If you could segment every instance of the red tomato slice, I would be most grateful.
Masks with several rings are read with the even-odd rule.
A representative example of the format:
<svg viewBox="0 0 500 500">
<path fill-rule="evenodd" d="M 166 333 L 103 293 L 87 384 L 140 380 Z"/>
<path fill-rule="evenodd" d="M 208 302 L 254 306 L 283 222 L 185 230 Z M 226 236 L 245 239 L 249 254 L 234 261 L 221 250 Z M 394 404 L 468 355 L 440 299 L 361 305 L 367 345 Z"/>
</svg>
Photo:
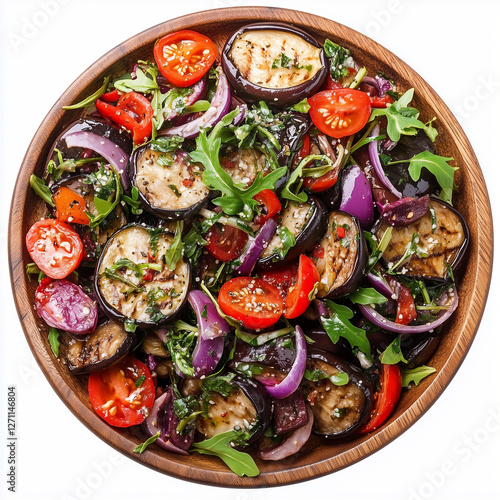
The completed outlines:
<svg viewBox="0 0 500 500">
<path fill-rule="evenodd" d="M 309 306 L 310 303 L 309 294 L 313 291 L 314 287 L 319 280 L 319 274 L 317 269 L 309 257 L 301 254 L 299 261 L 298 274 L 296 283 L 289 288 L 285 303 L 284 317 L 288 319 L 296 318 L 304 313 Z"/>
<path fill-rule="evenodd" d="M 95 412 L 109 424 L 118 427 L 127 427 L 142 423 L 153 406 L 155 398 L 155 387 L 149 369 L 135 358 L 129 356 L 108 368 L 101 371 L 90 373 L 88 387 L 90 400 Z"/>
<path fill-rule="evenodd" d="M 199 81 L 208 71 L 214 62 L 217 56 L 217 51 L 212 41 L 206 36 L 194 31 L 188 30 L 181 30 L 165 36 L 158 41 L 154 47 L 154 57 L 160 71 L 165 78 L 173 85 L 177 87 L 187 87 Z"/>
<path fill-rule="evenodd" d="M 409 289 L 400 282 L 397 287 L 397 309 L 395 323 L 403 325 L 409 325 L 417 316 L 416 308 L 415 306 L 414 299 Z"/>
<path fill-rule="evenodd" d="M 400 397 L 402 380 L 400 370 L 397 365 L 392 365 L 384 364 L 382 373 L 380 379 L 380 390 L 375 393 L 375 404 L 371 418 L 360 430 L 361 433 L 368 433 L 373 431 L 382 425 L 390 415 L 398 402 Z"/>
<path fill-rule="evenodd" d="M 205 247 L 210 254 L 217 259 L 223 262 L 228 262 L 233 260 L 241 255 L 248 239 L 247 233 L 237 228 L 225 225 L 220 229 L 218 224 L 214 224 L 209 230 L 205 236 L 209 244 Z"/>
<path fill-rule="evenodd" d="M 366 93 L 360 91 L 347 88 L 342 88 L 322 91 L 307 100 L 311 107 L 310 114 L 314 125 L 327 135 L 336 138 L 341 138 L 354 134 L 363 128 L 368 121 L 371 111 L 370 99 Z"/>
<path fill-rule="evenodd" d="M 251 329 L 263 329 L 273 325 L 279 320 L 283 310 L 283 300 L 278 289 L 274 286 L 260 278 L 244 277 L 238 277 L 227 281 L 222 287 L 219 293 L 218 302 L 223 312 L 241 322 L 244 327 Z"/>
<path fill-rule="evenodd" d="M 60 186 L 57 190 L 53 197 L 56 209 L 56 215 L 58 220 L 64 222 L 68 222 L 85 225 L 89 225 L 90 220 L 85 212 L 87 209 L 84 198 L 66 186 Z"/>
<path fill-rule="evenodd" d="M 395 101 L 387 94 L 382 97 L 370 96 L 371 107 L 374 108 L 385 108 L 387 107 Z"/>
<path fill-rule="evenodd" d="M 340 167 L 337 167 L 318 178 L 308 177 L 303 178 L 303 186 L 312 192 L 316 193 L 325 191 L 331 188 L 336 184 Z"/>
<path fill-rule="evenodd" d="M 255 223 L 259 225 L 263 225 L 267 220 L 273 217 L 280 212 L 281 208 L 281 204 L 278 197 L 272 190 L 268 189 L 264 189 L 264 190 L 252 197 L 259 203 L 264 206 L 266 214 L 261 214 L 255 217 Z"/>
<path fill-rule="evenodd" d="M 305 135 L 303 139 L 303 144 L 301 148 L 297 153 L 293 160 L 295 165 L 297 165 L 305 158 L 310 154 L 310 139 L 309 135 Z"/>
<path fill-rule="evenodd" d="M 54 219 L 45 219 L 37 222 L 31 227 L 26 236 L 26 243 L 29 254 L 40 270 L 49 277 L 55 279 L 62 279 L 66 277 L 77 268 L 82 259 L 83 253 L 83 247 L 82 242 L 78 234 L 68 225 Z"/>
<path fill-rule="evenodd" d="M 298 271 L 298 263 L 294 263 L 283 267 L 276 270 L 266 271 L 259 272 L 259 277 L 277 288 L 284 299 L 286 297 L 288 290 L 293 283 L 296 279 Z"/>
</svg>

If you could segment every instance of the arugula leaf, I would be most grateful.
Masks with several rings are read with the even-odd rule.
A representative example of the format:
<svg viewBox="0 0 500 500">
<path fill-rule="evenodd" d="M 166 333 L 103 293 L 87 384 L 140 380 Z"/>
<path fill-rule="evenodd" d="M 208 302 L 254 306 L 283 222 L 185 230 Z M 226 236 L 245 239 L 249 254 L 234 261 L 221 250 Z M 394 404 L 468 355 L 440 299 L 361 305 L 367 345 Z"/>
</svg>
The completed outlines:
<svg viewBox="0 0 500 500">
<path fill-rule="evenodd" d="M 278 234 L 281 240 L 281 247 L 274 250 L 278 253 L 281 259 L 283 259 L 291 248 L 295 245 L 295 237 L 293 233 L 285 226 L 281 226 L 278 231 Z"/>
<path fill-rule="evenodd" d="M 308 103 L 307 99 L 306 98 L 301 101 L 293 105 L 290 109 L 301 113 L 308 113 L 311 107 Z"/>
<path fill-rule="evenodd" d="M 391 141 L 399 142 L 401 135 L 416 135 L 419 128 L 422 129 L 433 141 L 437 135 L 437 132 L 432 125 L 432 119 L 426 125 L 418 119 L 419 115 L 419 111 L 415 108 L 407 106 L 413 98 L 414 92 L 413 88 L 407 91 L 396 101 L 386 108 L 378 108 L 372 110 L 369 121 L 372 121 L 375 117 L 384 116 L 387 118 L 387 132 Z"/>
<path fill-rule="evenodd" d="M 326 303 L 332 312 L 331 317 L 321 317 L 321 321 L 325 330 L 334 344 L 338 342 L 339 338 L 342 337 L 348 341 L 352 348 L 356 347 L 366 355 L 371 360 L 371 351 L 370 344 L 366 336 L 365 330 L 354 326 L 349 320 L 353 318 L 354 314 L 348 307 L 335 303 L 328 299 Z"/>
<path fill-rule="evenodd" d="M 191 447 L 190 451 L 196 451 L 201 454 L 216 456 L 223 460 L 230 469 L 240 477 L 244 476 L 253 477 L 258 476 L 260 472 L 254 461 L 250 455 L 233 448 L 231 444 L 239 438 L 234 430 L 230 430 L 198 443 L 193 443 Z"/>
<path fill-rule="evenodd" d="M 103 166 L 99 171 L 101 175 L 101 181 L 94 183 L 95 188 L 94 205 L 98 213 L 96 216 L 87 211 L 86 213 L 90 220 L 89 227 L 93 228 L 97 226 L 113 211 L 120 201 L 123 190 L 120 177 L 116 170 L 111 166 L 108 167 L 112 170 L 109 173 Z M 106 199 L 105 196 L 110 193 Z"/>
<path fill-rule="evenodd" d="M 372 233 L 365 231 L 364 236 L 367 243 L 372 249 L 372 251 L 368 259 L 367 265 L 365 271 L 366 275 L 370 272 L 378 261 L 386 249 L 391 240 L 393 228 L 389 226 L 384 233 L 380 241 L 376 247 L 375 245 L 376 237 Z"/>
<path fill-rule="evenodd" d="M 165 253 L 164 258 L 165 264 L 172 272 L 176 268 L 178 261 L 182 258 L 184 251 L 184 245 L 182 239 L 183 221 L 177 221 L 176 231 L 175 236 L 169 248 Z"/>
<path fill-rule="evenodd" d="M 334 80 L 338 80 L 348 76 L 349 72 L 344 65 L 346 61 L 351 55 L 349 50 L 340 46 L 327 38 L 324 43 L 324 50 L 326 55 L 330 60 L 330 69 L 331 75 Z"/>
<path fill-rule="evenodd" d="M 314 382 L 319 381 L 325 379 L 329 379 L 333 384 L 337 386 L 341 386 L 346 385 L 349 381 L 349 377 L 347 373 L 339 371 L 339 372 L 333 375 L 330 375 L 319 369 L 316 369 L 312 371 L 306 369 L 304 375 L 304 379 Z"/>
<path fill-rule="evenodd" d="M 436 372 L 435 368 L 423 365 L 412 369 L 402 369 L 402 387 L 408 387 L 412 382 L 417 385 L 425 378 L 430 375 Z"/>
<path fill-rule="evenodd" d="M 144 452 L 150 444 L 154 443 L 160 436 L 160 431 L 158 431 L 158 433 L 150 437 L 145 441 L 134 448 L 133 452 L 136 453 L 140 454 Z"/>
<path fill-rule="evenodd" d="M 60 345 L 59 338 L 59 332 L 56 328 L 50 327 L 48 337 L 49 343 L 51 347 L 51 349 L 55 356 L 58 357 L 59 355 L 59 349 Z"/>
<path fill-rule="evenodd" d="M 387 298 L 385 297 L 373 288 L 366 288 L 358 287 L 357 289 L 349 294 L 348 297 L 353 304 L 360 304 L 364 305 L 379 304 L 387 302 Z"/>
<path fill-rule="evenodd" d="M 240 110 L 236 109 L 223 117 L 215 126 L 208 137 L 205 130 L 202 130 L 196 140 L 196 150 L 190 153 L 192 160 L 204 164 L 203 181 L 206 186 L 213 190 L 221 191 L 221 196 L 211 201 L 221 207 L 226 214 L 231 215 L 239 214 L 241 218 L 248 220 L 252 218 L 254 209 L 259 203 L 252 198 L 258 193 L 265 189 L 273 189 L 278 179 L 285 175 L 287 168 L 283 166 L 263 177 L 260 171 L 251 186 L 245 189 L 235 185 L 231 177 L 221 166 L 219 160 L 219 154 L 222 141 L 221 137 L 225 128 L 229 126 Z"/>
<path fill-rule="evenodd" d="M 401 339 L 398 335 L 394 340 L 383 352 L 380 357 L 380 361 L 384 364 L 396 364 L 401 361 L 405 363 L 409 362 L 405 359 L 401 350 Z"/>
<path fill-rule="evenodd" d="M 50 189 L 46 185 L 44 180 L 40 178 L 33 174 L 30 177 L 30 185 L 38 196 L 42 198 L 48 204 L 54 208 L 55 204 L 52 199 L 52 195 Z"/>
<path fill-rule="evenodd" d="M 128 93 L 129 92 L 134 91 L 142 93 L 150 93 L 159 89 L 156 79 L 157 72 L 156 70 L 156 75 L 149 69 L 147 72 L 154 78 L 151 78 L 138 66 L 135 72 L 137 78 L 133 79 L 129 73 L 128 73 L 117 79 L 113 82 L 116 89 L 120 91 Z"/>
<path fill-rule="evenodd" d="M 184 143 L 184 138 L 176 135 L 170 137 L 166 136 L 161 136 L 150 142 L 149 146 L 151 150 L 162 152 L 162 153 L 175 152 L 182 147 L 183 141 Z"/>
<path fill-rule="evenodd" d="M 409 161 L 409 173 L 413 181 L 419 180 L 422 168 L 425 168 L 434 175 L 439 184 L 442 189 L 440 195 L 440 199 L 450 204 L 452 203 L 452 192 L 455 187 L 454 178 L 454 174 L 458 167 L 453 167 L 446 163 L 454 159 L 436 155 L 428 151 L 424 151 L 412 157 Z"/>
<path fill-rule="evenodd" d="M 63 105 L 62 109 L 67 110 L 78 109 L 86 107 L 94 104 L 97 99 L 103 95 L 106 91 L 110 80 L 109 74 L 106 78 L 105 76 L 102 86 L 95 92 L 86 98 L 79 102 L 72 105 L 64 106 Z"/>
</svg>

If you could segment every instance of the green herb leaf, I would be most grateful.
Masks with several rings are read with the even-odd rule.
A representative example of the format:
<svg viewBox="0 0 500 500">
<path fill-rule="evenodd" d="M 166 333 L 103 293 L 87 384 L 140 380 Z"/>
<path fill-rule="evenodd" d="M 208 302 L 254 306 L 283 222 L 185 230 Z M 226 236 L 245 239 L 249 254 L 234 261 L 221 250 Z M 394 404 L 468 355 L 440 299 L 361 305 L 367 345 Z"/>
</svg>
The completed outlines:
<svg viewBox="0 0 500 500">
<path fill-rule="evenodd" d="M 276 250 L 282 260 L 285 257 L 290 249 L 295 246 L 295 239 L 294 235 L 288 228 L 284 226 L 280 226 L 278 230 L 278 234 L 281 240 L 281 247 L 277 248 Z"/>
<path fill-rule="evenodd" d="M 353 304 L 360 304 L 364 305 L 379 304 L 387 302 L 387 298 L 385 297 L 373 288 L 368 288 L 359 287 L 355 291 L 350 293 L 348 297 Z"/>
<path fill-rule="evenodd" d="M 353 318 L 354 314 L 348 307 L 327 300 L 326 304 L 331 309 L 332 313 L 330 318 L 325 317 L 321 317 L 321 321 L 325 329 L 333 343 L 337 343 L 340 337 L 345 338 L 353 348 L 357 347 L 361 351 L 371 360 L 371 351 L 370 344 L 366 336 L 365 330 L 354 326 L 349 320 Z"/>
<path fill-rule="evenodd" d="M 304 113 L 308 113 L 311 107 L 308 103 L 308 102 L 306 98 L 301 101 L 293 105 L 290 109 L 297 112 Z"/>
<path fill-rule="evenodd" d="M 102 85 L 96 92 L 79 102 L 75 104 L 61 107 L 65 110 L 78 109 L 83 108 L 94 104 L 96 100 L 104 94 L 107 90 L 110 79 L 110 76 L 106 76 Z"/>
<path fill-rule="evenodd" d="M 158 433 L 150 437 L 144 442 L 134 448 L 133 452 L 136 453 L 140 454 L 144 452 L 150 444 L 154 443 L 160 436 L 160 431 L 158 431 Z"/>
<path fill-rule="evenodd" d="M 380 361 L 384 364 L 396 364 L 402 362 L 406 363 L 409 362 L 405 359 L 401 350 L 401 340 L 399 336 L 394 339 L 394 340 L 385 350 L 380 357 Z"/>
<path fill-rule="evenodd" d="M 34 189 L 35 193 L 51 206 L 54 208 L 55 204 L 52 199 L 52 195 L 50 189 L 46 185 L 44 180 L 32 174 L 30 177 L 30 186 Z"/>
<path fill-rule="evenodd" d="M 254 347 L 260 346 L 270 341 L 291 333 L 294 331 L 294 327 L 288 327 L 266 333 L 258 334 L 252 334 L 236 329 L 235 333 L 236 337 L 237 337 Z"/>
<path fill-rule="evenodd" d="M 176 232 L 175 236 L 169 248 L 165 253 L 164 257 L 165 261 L 165 265 L 172 271 L 176 268 L 178 261 L 182 258 L 184 250 L 184 245 L 182 239 L 183 221 L 177 221 Z"/>
<path fill-rule="evenodd" d="M 326 39 L 324 43 L 324 50 L 326 55 L 330 60 L 330 70 L 332 78 L 336 81 L 349 75 L 348 69 L 343 65 L 350 56 L 350 51 L 342 47 L 328 39 Z"/>
<path fill-rule="evenodd" d="M 135 333 L 136 329 L 137 329 L 137 325 L 133 319 L 130 319 L 128 318 L 124 320 L 124 327 L 125 331 L 131 333 Z"/>
<path fill-rule="evenodd" d="M 365 271 L 366 275 L 371 271 L 382 255 L 391 241 L 393 228 L 390 225 L 385 231 L 380 241 L 376 247 L 375 246 L 376 238 L 372 234 L 368 232 L 364 232 L 365 239 L 368 245 L 372 248 L 372 252 L 369 257 Z"/>
<path fill-rule="evenodd" d="M 144 376 L 140 376 L 135 382 L 135 387 L 138 388 L 139 388 L 146 379 L 146 376 L 142 375 Z"/>
<path fill-rule="evenodd" d="M 423 365 L 412 369 L 402 369 L 402 387 L 408 387 L 412 383 L 418 385 L 423 379 L 432 374 L 436 372 L 435 368 Z"/>
<path fill-rule="evenodd" d="M 235 473 L 240 477 L 244 476 L 253 477 L 258 476 L 260 472 L 251 456 L 248 454 L 237 450 L 232 447 L 231 443 L 235 442 L 238 438 L 237 434 L 234 430 L 230 430 L 198 443 L 194 443 L 191 447 L 191 451 L 196 451 L 202 454 L 216 456 L 223 460 L 226 465 Z"/>
<path fill-rule="evenodd" d="M 205 100 L 198 100 L 193 104 L 185 107 L 184 110 L 185 113 L 194 113 L 207 111 L 210 107 L 211 103 L 209 101 Z"/>
<path fill-rule="evenodd" d="M 159 87 L 156 81 L 156 75 L 150 72 L 149 74 L 155 78 L 151 78 L 139 67 L 136 68 L 136 78 L 132 79 L 130 74 L 127 73 L 113 82 L 116 89 L 120 91 L 128 93 L 128 92 L 135 91 L 141 93 L 150 93 L 160 88 Z"/>
<path fill-rule="evenodd" d="M 51 349 L 55 356 L 58 357 L 59 355 L 59 349 L 60 345 L 59 338 L 59 332 L 56 328 L 50 327 L 48 337 L 49 343 L 51 347 Z"/>
<path fill-rule="evenodd" d="M 311 371 L 306 368 L 304 375 L 304 379 L 314 382 L 319 381 L 325 379 L 329 379 L 333 384 L 337 386 L 341 386 L 346 385 L 349 381 L 349 377 L 347 373 L 339 371 L 339 372 L 333 375 L 330 375 L 321 370 L 317 369 Z"/>
</svg>

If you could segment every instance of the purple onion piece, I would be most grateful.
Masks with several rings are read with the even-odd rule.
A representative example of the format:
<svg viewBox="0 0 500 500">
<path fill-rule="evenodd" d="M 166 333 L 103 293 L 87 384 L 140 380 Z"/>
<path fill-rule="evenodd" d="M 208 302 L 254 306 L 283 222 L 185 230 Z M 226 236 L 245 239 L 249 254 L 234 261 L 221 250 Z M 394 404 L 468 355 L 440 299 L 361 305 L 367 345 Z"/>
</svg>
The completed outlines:
<svg viewBox="0 0 500 500">
<path fill-rule="evenodd" d="M 240 112 L 236 116 L 233 121 L 233 125 L 237 126 L 241 125 L 245 118 L 248 111 L 248 107 L 246 103 L 238 97 L 232 96 L 231 101 L 231 105 L 230 109 L 231 111 L 239 107 Z"/>
<path fill-rule="evenodd" d="M 394 90 L 393 84 L 388 80 L 379 75 L 376 75 L 374 79 L 377 83 L 378 91 L 379 89 L 379 96 L 382 97 L 387 93 L 385 92 L 389 91 Z"/>
<path fill-rule="evenodd" d="M 231 96 L 227 79 L 223 72 L 219 70 L 219 79 L 216 91 L 211 102 L 210 108 L 202 115 L 198 118 L 188 123 L 159 132 L 159 135 L 174 136 L 180 136 L 186 139 L 190 138 L 194 138 L 198 136 L 201 128 L 211 127 L 218 123 L 229 111 L 231 102 Z"/>
<path fill-rule="evenodd" d="M 311 434 L 314 418 L 312 411 L 308 405 L 307 407 L 308 422 L 304 426 L 297 429 L 287 436 L 285 440 L 276 446 L 272 446 L 259 451 L 258 456 L 263 460 L 280 460 L 292 455 L 300 450 L 302 447 L 308 440 Z"/>
<path fill-rule="evenodd" d="M 453 285 L 451 292 L 444 292 L 443 295 L 446 294 L 446 299 L 440 298 L 440 302 L 449 302 L 450 296 L 452 301 L 447 310 L 444 310 L 439 313 L 435 321 L 422 325 L 411 326 L 401 325 L 387 319 L 377 312 L 373 307 L 366 305 L 358 305 L 361 312 L 369 321 L 378 326 L 384 330 L 404 335 L 408 335 L 427 332 L 431 331 L 444 323 L 451 316 L 458 306 L 458 294 L 456 289 Z"/>
<path fill-rule="evenodd" d="M 168 330 L 165 328 L 161 328 L 154 331 L 162 343 L 165 343 L 167 339 Z"/>
<path fill-rule="evenodd" d="M 241 264 L 235 269 L 236 273 L 241 276 L 249 276 L 253 270 L 258 259 L 265 247 L 276 231 L 277 223 L 274 219 L 267 220 L 259 231 L 255 238 L 251 237 L 250 236 L 244 252 L 240 259 Z"/>
<path fill-rule="evenodd" d="M 366 276 L 367 279 L 372 286 L 376 290 L 387 298 L 390 299 L 394 299 L 394 291 L 384 277 L 380 276 L 370 272 Z"/>
<path fill-rule="evenodd" d="M 371 163 L 381 182 L 388 190 L 398 198 L 402 198 L 402 193 L 397 190 L 389 180 L 386 175 L 380 160 L 378 149 L 378 141 L 373 140 L 369 143 L 368 148 Z M 369 137 L 377 137 L 380 132 L 380 126 L 377 124 L 373 129 Z"/>
<path fill-rule="evenodd" d="M 46 286 L 44 281 L 37 289 L 35 295 L 35 301 L 37 314 L 50 326 L 59 329 L 78 335 L 85 335 L 93 332 L 96 328 L 98 320 L 98 309 L 95 301 L 90 297 L 77 285 L 65 279 L 60 280 L 53 280 Z M 47 302 L 46 296 L 50 297 Z"/>
<path fill-rule="evenodd" d="M 406 227 L 423 217 L 428 212 L 429 206 L 429 195 L 418 198 L 406 197 L 391 203 L 386 204 L 383 208 L 381 214 L 381 218 L 389 225 L 395 227 Z"/>
<path fill-rule="evenodd" d="M 203 94 L 205 90 L 206 86 L 206 80 L 207 79 L 203 78 L 197 82 L 191 87 L 193 91 L 189 96 L 186 96 L 186 103 L 185 101 L 186 106 L 191 105 L 198 101 Z M 166 120 L 170 121 L 177 117 L 178 117 L 178 112 L 172 109 L 166 117 Z"/>
<path fill-rule="evenodd" d="M 153 354 L 149 354 L 147 360 L 147 365 L 150 371 L 154 371 L 156 367 L 157 363 L 157 362 L 154 355 Z"/>
<path fill-rule="evenodd" d="M 358 165 L 351 165 L 343 174 L 341 188 L 342 192 L 340 205 L 340 209 L 358 218 L 363 229 L 367 230 L 372 227 L 374 213 L 374 209 L 372 192 L 370 184 L 365 175 Z"/>
<path fill-rule="evenodd" d="M 296 326 L 295 331 L 295 358 L 291 367 L 286 377 L 279 383 L 273 386 L 266 386 L 266 389 L 271 396 L 276 399 L 282 399 L 293 393 L 299 386 L 305 371 L 307 358 L 307 348 L 304 334 L 300 326 Z"/>
<path fill-rule="evenodd" d="M 68 148 L 75 147 L 89 148 L 105 158 L 115 169 L 120 175 L 124 191 L 130 188 L 130 180 L 127 173 L 127 167 L 129 160 L 129 155 L 124 152 L 119 146 L 107 138 L 88 131 L 82 131 L 66 135 L 65 140 Z"/>
<path fill-rule="evenodd" d="M 169 440 L 165 440 L 166 434 L 161 428 L 161 424 L 165 422 L 165 413 L 168 405 L 172 398 L 171 392 L 167 391 L 156 399 L 148 417 L 143 421 L 142 428 L 149 437 L 156 435 L 159 431 L 164 434 L 164 440 L 160 437 L 154 442 L 159 446 L 169 451 L 184 455 L 188 455 L 187 451 L 176 446 Z"/>
<path fill-rule="evenodd" d="M 226 320 L 219 315 L 215 306 L 207 295 L 199 290 L 191 290 L 187 299 L 196 313 L 199 330 L 199 334 L 192 358 L 192 364 L 197 378 L 208 375 L 215 369 L 223 353 L 224 345 L 224 336 L 230 331 L 230 327 Z"/>
</svg>

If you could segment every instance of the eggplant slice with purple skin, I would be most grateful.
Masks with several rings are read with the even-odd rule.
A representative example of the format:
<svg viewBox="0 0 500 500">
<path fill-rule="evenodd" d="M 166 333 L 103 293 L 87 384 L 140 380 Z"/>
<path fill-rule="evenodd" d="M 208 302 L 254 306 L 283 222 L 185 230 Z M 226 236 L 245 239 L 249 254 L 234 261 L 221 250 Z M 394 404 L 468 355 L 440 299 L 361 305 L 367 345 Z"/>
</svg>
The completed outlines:
<svg viewBox="0 0 500 500">
<path fill-rule="evenodd" d="M 307 370 L 311 373 L 318 371 L 326 376 L 317 381 L 303 380 L 302 386 L 307 395 L 307 400 L 311 406 L 314 417 L 313 432 L 327 438 L 343 438 L 354 433 L 369 419 L 373 400 L 373 391 L 371 383 L 360 368 L 331 353 L 312 349 L 308 356 Z M 344 385 L 336 385 L 327 377 L 338 375 L 341 371 L 349 376 L 349 382 Z"/>
<path fill-rule="evenodd" d="M 178 220 L 184 220 L 195 216 L 208 201 L 210 192 L 202 180 L 203 165 L 190 161 L 188 154 L 181 150 L 170 153 L 157 152 L 146 145 L 135 150 L 130 159 L 131 184 L 137 188 L 140 202 L 147 211 L 160 218 L 173 221 Z"/>
<path fill-rule="evenodd" d="M 326 213 L 322 203 L 316 198 L 310 196 L 308 201 L 304 203 L 300 203 L 291 201 L 286 206 L 277 220 L 278 224 L 276 231 L 261 254 L 256 266 L 259 269 L 270 269 L 282 265 L 283 263 L 295 260 L 299 255 L 307 252 L 313 248 L 319 240 L 324 232 L 326 225 Z M 295 241 L 294 245 L 286 251 L 283 243 L 290 234 L 294 237 Z"/>
<path fill-rule="evenodd" d="M 414 238 L 414 234 L 418 235 L 418 248 L 427 254 L 427 257 L 419 256 L 415 253 L 397 270 L 409 277 L 439 281 L 445 281 L 449 276 L 449 269 L 456 270 L 462 261 L 467 249 L 470 238 L 468 226 L 462 216 L 451 205 L 431 196 L 428 212 L 418 220 L 405 227 L 394 227 L 392 231 L 392 237 L 381 257 L 390 268 L 400 261 Z M 388 227 L 386 222 L 379 220 L 372 230 L 379 242 Z"/>
<path fill-rule="evenodd" d="M 85 340 L 79 340 L 72 335 L 66 332 L 63 335 L 61 344 L 63 357 L 67 360 L 67 365 L 71 372 L 75 374 L 82 374 L 89 373 L 106 368 L 127 355 L 132 349 L 136 342 L 136 338 L 135 334 L 126 332 L 121 325 L 108 320 L 97 327 L 95 331 L 88 336 Z"/>
<path fill-rule="evenodd" d="M 204 389 L 205 398 L 202 404 L 203 412 L 197 418 L 196 425 L 198 431 L 208 439 L 214 436 L 230 430 L 242 431 L 248 438 L 245 444 L 250 444 L 259 440 L 271 422 L 272 416 L 272 404 L 271 399 L 264 386 L 255 380 L 236 375 L 230 380 L 227 376 L 223 391 Z M 205 380 L 195 379 L 185 379 L 180 388 L 183 397 L 190 395 L 197 397 L 201 397 L 201 387 L 213 379 L 209 378 Z M 227 393 L 221 393 L 226 389 Z"/>
<path fill-rule="evenodd" d="M 115 321 L 130 322 L 141 328 L 156 328 L 164 324 L 181 310 L 186 301 L 190 287 L 191 273 L 189 264 L 181 257 L 177 262 L 175 269 L 171 270 L 165 265 L 165 256 L 171 247 L 174 238 L 170 234 L 160 233 L 144 225 L 130 224 L 114 234 L 108 241 L 96 266 L 95 287 L 100 304 L 108 316 Z M 148 280 L 144 279 L 144 271 L 149 272 Z"/>
<path fill-rule="evenodd" d="M 308 33 L 294 26 L 282 23 L 267 23 L 250 24 L 241 28 L 233 34 L 224 47 L 222 54 L 222 67 L 230 84 L 239 96 L 247 102 L 253 103 L 264 101 L 271 105 L 279 107 L 296 103 L 320 90 L 327 76 L 328 68 L 325 54 L 320 44 Z"/>
<path fill-rule="evenodd" d="M 367 252 L 363 235 L 358 219 L 343 211 L 335 211 L 330 214 L 326 233 L 311 257 L 320 275 L 317 298 L 331 298 L 343 296 L 353 291 L 362 279 L 367 260 Z"/>
</svg>

